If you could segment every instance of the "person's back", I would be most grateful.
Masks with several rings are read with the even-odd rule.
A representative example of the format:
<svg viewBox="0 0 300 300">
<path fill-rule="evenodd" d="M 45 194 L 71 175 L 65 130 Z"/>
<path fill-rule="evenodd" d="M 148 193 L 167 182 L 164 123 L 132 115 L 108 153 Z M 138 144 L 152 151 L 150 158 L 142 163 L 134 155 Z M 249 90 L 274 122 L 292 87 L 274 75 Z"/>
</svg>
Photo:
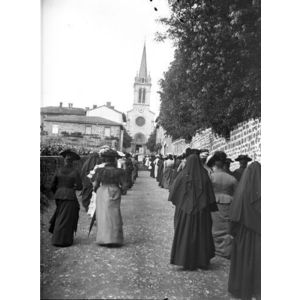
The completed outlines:
<svg viewBox="0 0 300 300">
<path fill-rule="evenodd" d="M 212 175 L 210 175 L 216 197 L 216 202 L 219 203 L 231 203 L 234 192 L 237 184 L 237 180 L 232 176 L 227 173 L 223 170 L 216 169 L 215 171 L 210 174 Z"/>
</svg>

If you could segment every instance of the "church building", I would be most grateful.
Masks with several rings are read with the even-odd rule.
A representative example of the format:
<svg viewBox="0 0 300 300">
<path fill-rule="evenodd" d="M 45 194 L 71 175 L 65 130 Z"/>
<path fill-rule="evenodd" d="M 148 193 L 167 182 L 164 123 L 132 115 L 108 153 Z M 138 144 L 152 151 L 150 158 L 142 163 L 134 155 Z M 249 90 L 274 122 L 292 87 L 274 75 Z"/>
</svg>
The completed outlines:
<svg viewBox="0 0 300 300">
<path fill-rule="evenodd" d="M 139 153 L 144 154 L 147 152 L 146 143 L 148 139 L 154 128 L 154 124 L 155 114 L 150 109 L 150 102 L 151 80 L 150 76 L 147 71 L 146 52 L 146 45 L 144 45 L 141 63 L 139 71 L 135 78 L 134 87 L 134 95 L 133 108 L 127 112 L 127 130 L 130 136 L 133 138 L 131 150 L 134 153 L 138 151 Z"/>
</svg>

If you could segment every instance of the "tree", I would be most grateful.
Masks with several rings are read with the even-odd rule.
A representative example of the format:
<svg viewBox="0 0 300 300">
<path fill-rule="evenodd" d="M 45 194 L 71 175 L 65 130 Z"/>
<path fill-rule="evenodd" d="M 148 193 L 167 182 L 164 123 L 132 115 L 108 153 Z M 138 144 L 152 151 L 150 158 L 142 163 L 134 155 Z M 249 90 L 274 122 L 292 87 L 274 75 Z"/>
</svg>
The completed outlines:
<svg viewBox="0 0 300 300">
<path fill-rule="evenodd" d="M 123 143 L 123 148 L 127 148 L 131 147 L 132 138 L 128 133 L 124 127 Z"/>
<path fill-rule="evenodd" d="M 147 148 L 152 152 L 156 151 L 156 129 L 154 129 L 150 135 L 146 144 Z"/>
<path fill-rule="evenodd" d="M 204 0 L 200 1 L 192 0 L 188 1 L 168 1 L 172 11 L 170 19 L 161 19 L 161 22 L 167 26 L 166 34 L 158 34 L 157 40 L 173 39 L 176 47 L 175 58 L 170 67 L 160 82 L 161 107 L 159 119 L 166 132 L 174 138 L 186 137 L 195 133 L 197 129 L 211 127 L 215 133 L 227 137 L 231 129 L 240 122 L 245 121 L 251 118 L 260 117 L 260 1 L 254 0 Z"/>
</svg>

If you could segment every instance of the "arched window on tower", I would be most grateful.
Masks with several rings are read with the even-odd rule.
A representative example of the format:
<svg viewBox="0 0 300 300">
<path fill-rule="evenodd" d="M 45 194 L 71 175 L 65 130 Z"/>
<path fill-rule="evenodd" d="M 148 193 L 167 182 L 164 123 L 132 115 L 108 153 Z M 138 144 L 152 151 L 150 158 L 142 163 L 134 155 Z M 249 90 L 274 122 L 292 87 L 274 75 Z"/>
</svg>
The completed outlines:
<svg viewBox="0 0 300 300">
<path fill-rule="evenodd" d="M 139 88 L 139 94 L 138 99 L 138 103 L 142 103 L 142 88 Z"/>
<path fill-rule="evenodd" d="M 147 89 L 143 88 L 142 99 L 142 103 L 145 103 L 145 98 L 146 90 Z"/>
</svg>

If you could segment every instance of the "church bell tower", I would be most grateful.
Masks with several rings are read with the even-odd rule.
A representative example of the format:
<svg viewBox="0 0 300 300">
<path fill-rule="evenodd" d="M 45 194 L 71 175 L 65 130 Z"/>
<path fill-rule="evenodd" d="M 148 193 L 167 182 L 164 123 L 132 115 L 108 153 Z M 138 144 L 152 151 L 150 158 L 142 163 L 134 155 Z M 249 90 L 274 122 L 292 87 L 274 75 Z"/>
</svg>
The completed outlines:
<svg viewBox="0 0 300 300">
<path fill-rule="evenodd" d="M 133 106 L 132 110 L 127 112 L 127 132 L 131 135 L 133 139 L 131 149 L 132 153 L 137 153 L 144 154 L 148 152 L 146 145 L 148 139 L 154 128 L 154 118 L 155 114 L 150 110 L 150 101 L 151 83 L 151 79 L 147 69 L 146 52 L 146 45 L 144 45 L 141 62 L 139 70 L 134 80 L 134 89 Z"/>
<path fill-rule="evenodd" d="M 136 105 L 140 107 L 149 106 L 150 106 L 150 98 L 151 80 L 150 76 L 147 72 L 146 50 L 146 45 L 144 44 L 143 52 L 142 57 L 140 68 L 138 73 L 135 78 L 134 87 L 134 106 Z"/>
</svg>

